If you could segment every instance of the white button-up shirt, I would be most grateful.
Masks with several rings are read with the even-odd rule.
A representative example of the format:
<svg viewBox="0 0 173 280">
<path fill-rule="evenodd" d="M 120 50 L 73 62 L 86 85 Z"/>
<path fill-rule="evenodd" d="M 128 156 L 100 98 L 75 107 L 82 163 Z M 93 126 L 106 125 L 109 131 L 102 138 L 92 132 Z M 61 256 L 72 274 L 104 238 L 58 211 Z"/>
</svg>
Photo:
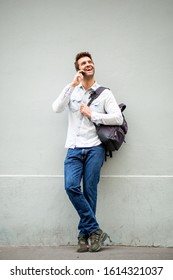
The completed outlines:
<svg viewBox="0 0 173 280">
<path fill-rule="evenodd" d="M 65 87 L 57 99 L 52 104 L 53 111 L 58 113 L 63 111 L 67 106 L 69 109 L 69 121 L 66 141 L 65 148 L 86 147 L 91 147 L 99 145 L 101 142 L 97 135 L 95 126 L 93 122 L 97 124 L 112 125 L 121 125 L 123 121 L 121 111 L 112 93 L 109 89 L 105 89 L 92 103 L 90 106 L 92 113 L 90 119 L 80 113 L 80 104 L 87 104 L 89 100 L 90 94 L 94 91 L 100 86 L 98 83 L 94 83 L 90 89 L 85 90 L 81 84 L 75 87 L 68 85 Z"/>
</svg>

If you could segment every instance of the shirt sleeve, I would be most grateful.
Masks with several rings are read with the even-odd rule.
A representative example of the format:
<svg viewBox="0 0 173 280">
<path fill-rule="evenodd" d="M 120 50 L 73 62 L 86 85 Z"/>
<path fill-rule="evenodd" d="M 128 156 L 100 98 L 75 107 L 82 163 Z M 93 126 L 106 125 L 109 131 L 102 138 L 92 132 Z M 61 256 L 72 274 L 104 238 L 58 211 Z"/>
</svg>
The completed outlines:
<svg viewBox="0 0 173 280">
<path fill-rule="evenodd" d="M 53 111 L 57 113 L 62 112 L 67 106 L 69 102 L 70 96 L 74 89 L 75 88 L 69 85 L 71 84 L 68 84 L 63 90 L 55 101 L 53 102 L 52 107 Z"/>
<path fill-rule="evenodd" d="M 114 96 L 110 90 L 106 90 L 104 94 L 103 99 L 104 97 L 104 103 L 105 113 L 100 113 L 93 111 L 92 112 L 91 117 L 91 121 L 97 124 L 112 125 L 121 125 L 123 122 L 123 117 L 120 109 L 118 105 Z"/>
</svg>

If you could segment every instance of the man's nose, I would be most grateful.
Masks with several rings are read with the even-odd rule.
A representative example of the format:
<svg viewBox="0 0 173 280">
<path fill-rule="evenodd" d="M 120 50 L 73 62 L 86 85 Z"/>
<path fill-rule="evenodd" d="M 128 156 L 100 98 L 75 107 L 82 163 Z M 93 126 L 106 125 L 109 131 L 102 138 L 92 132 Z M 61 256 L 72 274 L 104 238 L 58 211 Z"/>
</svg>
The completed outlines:
<svg viewBox="0 0 173 280">
<path fill-rule="evenodd" d="M 92 66 L 93 68 L 93 63 L 89 62 L 87 62 L 86 66 Z"/>
</svg>

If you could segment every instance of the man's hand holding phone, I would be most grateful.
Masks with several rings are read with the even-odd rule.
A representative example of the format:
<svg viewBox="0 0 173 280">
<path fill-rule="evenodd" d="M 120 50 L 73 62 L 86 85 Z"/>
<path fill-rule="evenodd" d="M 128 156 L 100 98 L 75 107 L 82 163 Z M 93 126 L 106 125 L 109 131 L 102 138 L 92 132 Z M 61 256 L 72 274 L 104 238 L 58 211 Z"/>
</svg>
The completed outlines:
<svg viewBox="0 0 173 280">
<path fill-rule="evenodd" d="M 79 70 L 74 77 L 73 82 L 72 80 L 71 86 L 74 87 L 80 84 L 80 82 L 83 80 L 84 72 L 85 71 Z"/>
</svg>

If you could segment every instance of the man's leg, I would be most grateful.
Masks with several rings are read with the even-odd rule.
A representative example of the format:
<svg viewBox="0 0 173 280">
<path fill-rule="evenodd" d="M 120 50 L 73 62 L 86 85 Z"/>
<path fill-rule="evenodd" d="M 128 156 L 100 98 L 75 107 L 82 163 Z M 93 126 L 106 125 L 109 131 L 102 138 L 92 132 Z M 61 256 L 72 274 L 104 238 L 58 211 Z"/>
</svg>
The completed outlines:
<svg viewBox="0 0 173 280">
<path fill-rule="evenodd" d="M 101 168 L 105 159 L 105 150 L 103 146 L 99 145 L 88 150 L 87 156 L 86 159 L 84 166 L 83 185 L 83 190 L 85 197 L 90 205 L 94 213 L 95 214 L 96 214 L 97 194 L 97 186 L 99 182 Z M 94 252 L 99 251 L 101 248 L 108 235 L 99 228 L 96 231 L 90 232 L 90 244 L 89 251 Z"/>
<path fill-rule="evenodd" d="M 83 193 L 94 213 L 95 214 L 96 213 L 97 195 L 97 188 L 100 178 L 100 172 L 105 159 L 105 150 L 103 146 L 99 145 L 88 150 L 86 160 L 84 164 L 83 186 Z"/>
<path fill-rule="evenodd" d="M 81 222 L 80 222 L 82 226 L 80 230 L 81 230 L 80 235 L 86 235 L 87 233 L 96 231 L 99 227 L 99 226 L 96 220 L 95 215 L 90 205 L 83 194 L 80 184 L 83 173 L 83 169 L 86 153 L 86 149 L 78 148 L 74 148 L 76 149 L 69 149 L 65 160 L 65 188 L 70 200 L 78 213 L 80 217 Z"/>
</svg>

